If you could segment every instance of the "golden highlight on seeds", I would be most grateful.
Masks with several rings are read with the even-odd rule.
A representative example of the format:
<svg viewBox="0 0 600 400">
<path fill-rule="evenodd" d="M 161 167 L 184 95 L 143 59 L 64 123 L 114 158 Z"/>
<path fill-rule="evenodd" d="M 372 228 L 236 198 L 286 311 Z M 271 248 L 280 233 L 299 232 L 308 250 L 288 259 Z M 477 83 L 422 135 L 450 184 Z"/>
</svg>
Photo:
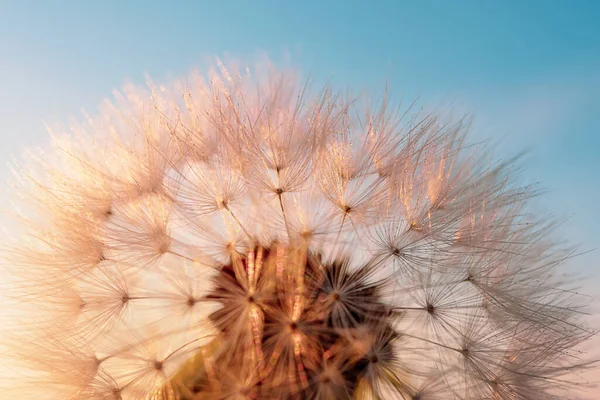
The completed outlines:
<svg viewBox="0 0 600 400">
<path fill-rule="evenodd" d="M 28 153 L 27 162 L 16 168 L 14 233 L 4 240 L 2 251 L 8 295 L 20 311 L 10 316 L 10 355 L 14 363 L 0 398 L 26 400 L 222 400 L 263 399 L 536 400 L 569 398 L 556 393 L 570 387 L 569 373 L 586 365 L 576 348 L 591 333 L 581 325 L 581 302 L 569 284 L 561 281 L 555 269 L 571 254 L 553 241 L 552 223 L 531 213 L 527 203 L 536 190 L 519 184 L 513 162 L 493 162 L 484 145 L 472 145 L 466 135 L 468 124 L 380 98 L 343 95 L 330 86 L 319 88 L 297 77 L 296 73 L 267 64 L 251 69 L 227 69 L 219 62 L 217 70 L 162 85 L 149 82 L 147 88 L 127 87 L 95 117 L 87 116 L 64 131 L 53 131 L 53 149 Z"/>
</svg>

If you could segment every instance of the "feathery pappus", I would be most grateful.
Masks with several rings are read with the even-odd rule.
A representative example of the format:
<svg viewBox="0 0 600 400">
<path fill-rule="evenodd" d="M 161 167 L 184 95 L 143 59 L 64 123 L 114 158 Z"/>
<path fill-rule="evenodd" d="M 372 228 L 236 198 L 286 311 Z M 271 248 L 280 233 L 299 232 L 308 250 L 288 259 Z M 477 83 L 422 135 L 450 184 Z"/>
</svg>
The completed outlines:
<svg viewBox="0 0 600 400">
<path fill-rule="evenodd" d="M 223 400 L 262 399 L 537 400 L 567 398 L 558 392 L 569 387 L 569 372 L 586 366 L 576 348 L 592 334 L 582 324 L 580 298 L 554 272 L 569 255 L 552 240 L 552 224 L 530 212 L 527 204 L 536 189 L 519 185 L 512 161 L 492 163 L 484 146 L 468 145 L 468 124 L 380 99 L 342 96 L 330 86 L 316 89 L 293 72 L 270 65 L 235 69 L 219 65 L 213 72 L 162 85 L 148 82 L 147 89 L 127 86 L 94 117 L 86 116 L 65 134 L 54 133 L 52 150 L 28 153 L 30 164 L 16 168 L 14 230 L 2 245 L 8 301 L 20 310 L 9 317 L 8 357 L 14 360 L 1 383 L 0 398 L 27 400 Z"/>
</svg>

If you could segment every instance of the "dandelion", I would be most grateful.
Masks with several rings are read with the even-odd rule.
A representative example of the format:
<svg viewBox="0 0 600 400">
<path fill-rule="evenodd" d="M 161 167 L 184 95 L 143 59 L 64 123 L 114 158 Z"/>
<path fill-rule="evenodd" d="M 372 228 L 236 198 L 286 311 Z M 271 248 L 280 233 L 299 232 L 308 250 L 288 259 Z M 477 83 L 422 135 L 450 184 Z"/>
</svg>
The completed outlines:
<svg viewBox="0 0 600 400">
<path fill-rule="evenodd" d="M 439 115 L 395 108 L 385 99 L 379 102 L 341 96 L 330 87 L 316 91 L 293 73 L 270 66 L 236 72 L 219 64 L 219 70 L 169 86 L 127 87 L 94 118 L 73 125 L 69 134 L 53 135 L 53 151 L 29 154 L 33 164 L 18 168 L 15 191 L 18 195 L 14 240 L 5 239 L 3 254 L 9 298 L 22 311 L 11 315 L 9 357 L 16 361 L 1 398 L 89 400 L 361 399 L 437 400 L 442 399 L 559 399 L 558 390 L 569 387 L 568 371 L 585 366 L 576 347 L 592 334 L 581 325 L 581 305 L 571 286 L 556 277 L 555 270 L 570 254 L 551 241 L 551 225 L 529 213 L 527 205 L 535 190 L 517 185 L 511 162 L 490 163 L 482 146 L 468 146 L 466 121 L 449 122 Z"/>
</svg>

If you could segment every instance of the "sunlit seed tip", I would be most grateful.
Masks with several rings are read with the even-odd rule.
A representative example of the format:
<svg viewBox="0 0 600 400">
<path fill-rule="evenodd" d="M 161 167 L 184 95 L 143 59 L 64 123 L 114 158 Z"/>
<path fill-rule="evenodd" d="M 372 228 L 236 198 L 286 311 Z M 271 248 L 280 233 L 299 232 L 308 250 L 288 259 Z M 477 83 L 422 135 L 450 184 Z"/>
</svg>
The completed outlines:
<svg viewBox="0 0 600 400">
<path fill-rule="evenodd" d="M 196 298 L 190 296 L 186 299 L 186 303 L 189 307 L 193 307 L 197 302 Z"/>
<path fill-rule="evenodd" d="M 156 360 L 152 362 L 152 368 L 158 371 L 162 370 L 164 365 L 163 362 Z"/>
<path fill-rule="evenodd" d="M 229 210 L 229 201 L 227 200 L 221 200 L 217 202 L 217 204 L 220 209 Z"/>
<path fill-rule="evenodd" d="M 409 230 L 416 231 L 414 232 L 418 232 L 422 231 L 422 227 L 416 222 L 410 222 L 409 226 Z"/>
</svg>

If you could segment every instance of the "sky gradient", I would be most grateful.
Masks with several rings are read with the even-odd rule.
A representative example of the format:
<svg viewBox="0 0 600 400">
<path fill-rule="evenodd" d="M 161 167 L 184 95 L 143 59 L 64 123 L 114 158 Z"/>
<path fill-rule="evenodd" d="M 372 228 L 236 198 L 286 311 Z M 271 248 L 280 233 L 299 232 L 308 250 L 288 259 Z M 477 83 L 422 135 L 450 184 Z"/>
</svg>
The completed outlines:
<svg viewBox="0 0 600 400">
<path fill-rule="evenodd" d="M 567 218 L 560 232 L 584 251 L 598 249 L 569 261 L 570 270 L 592 277 L 587 282 L 587 292 L 600 293 L 600 37 L 600 1 L 429 1 L 234 1 L 60 1 L 0 0 L 0 160 L 8 162 L 12 155 L 19 156 L 24 147 L 43 145 L 48 138 L 43 123 L 67 122 L 70 116 L 79 117 L 81 107 L 91 112 L 112 90 L 126 82 L 143 83 L 146 71 L 157 81 L 173 77 L 181 77 L 197 66 L 207 65 L 214 56 L 228 55 L 246 61 L 263 52 L 276 59 L 289 52 L 294 63 L 316 76 L 361 87 L 381 86 L 388 80 L 394 97 L 420 98 L 420 104 L 451 105 L 455 112 L 475 115 L 474 136 L 504 140 L 497 153 L 500 158 L 528 148 L 526 179 L 538 182 L 550 192 L 538 201 L 541 207 L 560 218 Z M 5 162 L 0 169 L 0 178 L 6 180 L 10 174 Z"/>
</svg>

